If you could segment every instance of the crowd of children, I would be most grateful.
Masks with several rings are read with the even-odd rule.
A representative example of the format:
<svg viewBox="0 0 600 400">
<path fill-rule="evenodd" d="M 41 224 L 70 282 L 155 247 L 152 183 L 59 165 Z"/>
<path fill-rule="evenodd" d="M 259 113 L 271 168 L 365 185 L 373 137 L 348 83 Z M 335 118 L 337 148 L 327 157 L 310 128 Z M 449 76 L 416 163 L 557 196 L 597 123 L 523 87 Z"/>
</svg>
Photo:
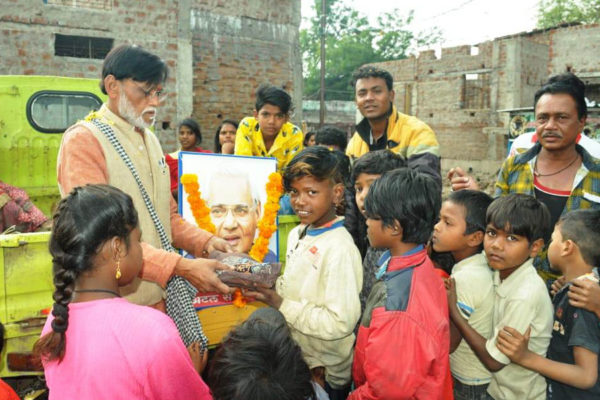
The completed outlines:
<svg viewBox="0 0 600 400">
<path fill-rule="evenodd" d="M 318 145 L 299 150 L 281 170 L 291 206 L 301 222 L 288 235 L 286 269 L 273 288 L 258 286 L 244 293 L 271 306 L 231 332 L 209 366 L 208 382 L 214 399 L 575 399 L 600 398 L 597 355 L 600 350 L 600 306 L 591 300 L 589 281 L 598 286 L 597 267 L 600 260 L 600 210 L 572 211 L 562 216 L 552 231 L 549 212 L 545 205 L 530 195 L 512 194 L 493 199 L 483 192 L 468 190 L 454 191 L 442 203 L 439 185 L 429 173 L 407 167 L 404 158 L 388 150 L 371 151 L 355 160 L 351 169 L 346 155 L 336 150 L 339 133 L 329 129 L 315 133 Z M 108 185 L 90 185 L 74 189 L 57 207 L 50 246 L 54 264 L 55 304 L 36 349 L 43 361 L 51 398 L 210 398 L 209 389 L 196 372 L 200 361 L 188 355 L 171 320 L 159 311 L 135 305 L 119 298 L 118 287 L 128 283 L 139 273 L 142 263 L 137 214 L 128 195 Z M 532 261 L 549 240 L 548 260 L 564 277 L 553 286 L 552 300 Z M 446 254 L 452 261 L 447 279 L 441 278 L 431 253 Z M 276 110 L 269 115 L 256 114 L 258 118 L 278 119 Z M 241 124 L 253 132 L 250 119 Z"/>
<path fill-rule="evenodd" d="M 598 356 L 600 349 L 599 309 L 578 297 L 589 310 L 570 305 L 567 292 L 582 279 L 598 283 L 596 267 L 600 258 L 600 210 L 573 211 L 560 218 L 551 237 L 550 215 L 545 205 L 529 195 L 512 194 L 493 200 L 483 192 L 467 190 L 453 192 L 441 203 L 438 184 L 430 176 L 406 167 L 403 158 L 387 150 L 369 152 L 356 161 L 350 173 L 344 154 L 320 145 L 301 150 L 284 169 L 284 184 L 301 224 L 289 233 L 285 271 L 274 288 L 257 287 L 247 293 L 273 307 L 229 333 L 209 368 L 209 381 L 214 399 L 411 399 L 599 399 Z M 170 320 L 159 311 L 130 304 L 118 298 L 117 287 L 128 283 L 141 267 L 137 216 L 128 196 L 106 185 L 79 187 L 61 202 L 55 217 L 50 249 L 53 256 L 56 289 L 54 309 L 36 349 L 44 362 L 51 398 L 83 397 L 102 398 L 98 391 L 121 398 L 209 398 L 208 389 L 197 373 Z M 355 188 L 355 200 L 361 221 L 354 235 L 368 238 L 364 261 L 336 206 L 343 200 L 349 176 Z M 531 261 L 549 239 L 549 261 L 565 278 L 554 286 L 553 301 Z M 450 254 L 454 262 L 449 279 L 441 279 L 427 251 Z M 110 366 L 121 365 L 116 375 Z"/>
</svg>

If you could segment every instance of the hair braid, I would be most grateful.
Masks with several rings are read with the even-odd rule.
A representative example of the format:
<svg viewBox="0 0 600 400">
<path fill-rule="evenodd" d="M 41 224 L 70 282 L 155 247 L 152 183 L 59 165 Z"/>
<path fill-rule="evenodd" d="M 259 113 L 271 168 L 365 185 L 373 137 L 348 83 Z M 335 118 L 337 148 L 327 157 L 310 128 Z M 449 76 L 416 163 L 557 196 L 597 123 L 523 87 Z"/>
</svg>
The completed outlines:
<svg viewBox="0 0 600 400">
<path fill-rule="evenodd" d="M 54 303 L 52 313 L 54 318 L 51 323 L 52 331 L 40 338 L 34 347 L 34 353 L 46 360 L 61 359 L 64 357 L 69 316 L 68 306 L 71 301 L 76 281 L 83 272 L 92 268 L 94 258 L 100 245 L 112 237 L 120 237 L 128 244 L 128 235 L 138 224 L 138 217 L 130 197 L 116 188 L 106 185 L 89 185 L 74 188 L 68 196 L 61 201 L 53 218 L 54 222 L 49 247 L 53 262 L 53 270 L 55 290 L 53 294 Z"/>
</svg>

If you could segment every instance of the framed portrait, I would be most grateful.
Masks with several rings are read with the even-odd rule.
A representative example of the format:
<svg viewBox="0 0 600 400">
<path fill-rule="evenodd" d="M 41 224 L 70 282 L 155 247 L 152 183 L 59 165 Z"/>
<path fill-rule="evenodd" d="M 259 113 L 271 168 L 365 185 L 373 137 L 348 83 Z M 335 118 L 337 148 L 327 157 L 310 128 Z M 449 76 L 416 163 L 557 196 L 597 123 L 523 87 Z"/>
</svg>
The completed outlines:
<svg viewBox="0 0 600 400">
<path fill-rule="evenodd" d="M 266 183 L 270 174 L 276 171 L 277 162 L 275 158 L 254 157 L 192 152 L 181 152 L 179 159 L 179 176 L 186 174 L 195 174 L 198 178 L 200 195 L 210 210 L 210 218 L 216 229 L 216 235 L 227 241 L 235 252 L 244 253 L 249 252 L 258 234 L 258 224 L 262 217 L 267 199 Z M 183 218 L 196 225 L 185 191 L 179 182 L 179 211 Z M 279 258 L 278 243 L 278 236 L 277 232 L 270 237 L 269 250 L 263 262 L 277 262 Z"/>
<path fill-rule="evenodd" d="M 266 158 L 190 152 L 180 152 L 179 161 L 179 177 L 184 174 L 195 174 L 198 179 L 200 196 L 209 208 L 211 221 L 215 225 L 216 235 L 229 242 L 235 252 L 248 253 L 258 235 L 258 224 L 262 217 L 267 199 L 266 185 L 270 174 L 276 171 L 278 161 L 274 158 Z M 210 293 L 197 293 L 194 304 L 210 346 L 220 343 L 222 339 L 233 327 L 242 322 L 258 308 L 267 306 L 263 303 L 249 298 L 244 307 L 235 306 L 232 294 Z M 179 182 L 178 198 L 179 210 L 184 219 L 196 225 L 185 191 Z M 279 262 L 279 224 L 278 229 L 271 237 L 264 262 Z"/>
</svg>

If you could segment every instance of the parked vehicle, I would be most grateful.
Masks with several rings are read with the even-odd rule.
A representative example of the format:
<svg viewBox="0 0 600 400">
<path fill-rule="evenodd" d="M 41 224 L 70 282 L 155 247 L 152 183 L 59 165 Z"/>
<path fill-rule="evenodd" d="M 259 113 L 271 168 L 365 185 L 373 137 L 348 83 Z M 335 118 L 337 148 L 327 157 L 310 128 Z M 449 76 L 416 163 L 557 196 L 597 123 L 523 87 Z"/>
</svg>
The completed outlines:
<svg viewBox="0 0 600 400">
<path fill-rule="evenodd" d="M 25 190 L 34 204 L 50 217 L 52 210 L 60 199 L 56 176 L 56 160 L 63 132 L 71 125 L 84 117 L 91 111 L 100 107 L 105 97 L 100 91 L 97 79 L 87 79 L 41 76 L 0 76 L 0 180 Z M 35 368 L 31 356 L 32 346 L 39 336 L 47 315 L 51 308 L 53 287 L 51 258 L 48 252 L 49 232 L 0 235 L 0 318 L 6 329 L 4 347 L 0 364 L 0 377 L 11 377 L 40 374 Z"/>
</svg>

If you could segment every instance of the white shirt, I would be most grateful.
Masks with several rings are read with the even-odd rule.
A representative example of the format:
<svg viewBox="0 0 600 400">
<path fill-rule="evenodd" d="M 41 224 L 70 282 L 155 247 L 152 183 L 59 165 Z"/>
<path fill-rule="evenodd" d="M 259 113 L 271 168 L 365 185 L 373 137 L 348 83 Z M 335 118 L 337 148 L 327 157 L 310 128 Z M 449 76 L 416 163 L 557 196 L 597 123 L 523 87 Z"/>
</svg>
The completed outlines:
<svg viewBox="0 0 600 400">
<path fill-rule="evenodd" d="M 498 270 L 494 272 L 495 299 L 493 321 L 493 335 L 486 343 L 486 349 L 493 358 L 506 366 L 498 372 L 492 374 L 492 380 L 488 388 L 488 393 L 495 399 L 517 399 L 522 400 L 533 399 L 546 400 L 546 381 L 544 377 L 536 372 L 529 370 L 511 362 L 496 346 L 497 337 L 500 330 L 507 326 L 511 327 L 523 333 L 531 326 L 531 331 L 528 349 L 544 357 L 550 342 L 553 323 L 553 307 L 546 287 L 533 266 L 533 259 L 530 258 L 508 277 L 501 282 Z"/>
<path fill-rule="evenodd" d="M 518 136 L 513 142 L 508 157 L 512 156 L 516 154 L 525 152 L 535 145 L 538 141 L 536 132 L 529 132 Z M 583 134 L 579 134 L 576 141 L 580 145 L 594 158 L 600 158 L 600 142 L 594 140 Z"/>
<path fill-rule="evenodd" d="M 455 279 L 457 295 L 457 306 L 464 318 L 468 320 L 469 325 L 487 340 L 492 333 L 493 323 L 494 297 L 493 271 L 489 266 L 483 252 L 467 258 L 454 265 L 450 276 Z M 482 385 L 490 382 L 491 374 L 481 362 L 465 340 L 461 340 L 461 342 L 454 352 L 450 354 L 450 365 L 453 376 L 461 382 L 467 385 Z"/>
<path fill-rule="evenodd" d="M 343 226 L 343 218 L 335 220 L 337 227 L 316 229 L 299 240 L 299 235 L 304 230 L 305 225 L 296 226 L 288 235 L 286 266 L 284 273 L 276 282 L 276 291 L 283 299 L 280 309 L 290 327 L 292 335 L 301 348 L 306 362 L 311 369 L 320 366 L 325 367 L 326 381 L 335 388 L 341 388 L 350 381 L 352 360 L 355 337 L 353 332 L 360 315 L 359 293 L 362 287 L 362 266 L 360 254 L 347 230 Z"/>
</svg>

